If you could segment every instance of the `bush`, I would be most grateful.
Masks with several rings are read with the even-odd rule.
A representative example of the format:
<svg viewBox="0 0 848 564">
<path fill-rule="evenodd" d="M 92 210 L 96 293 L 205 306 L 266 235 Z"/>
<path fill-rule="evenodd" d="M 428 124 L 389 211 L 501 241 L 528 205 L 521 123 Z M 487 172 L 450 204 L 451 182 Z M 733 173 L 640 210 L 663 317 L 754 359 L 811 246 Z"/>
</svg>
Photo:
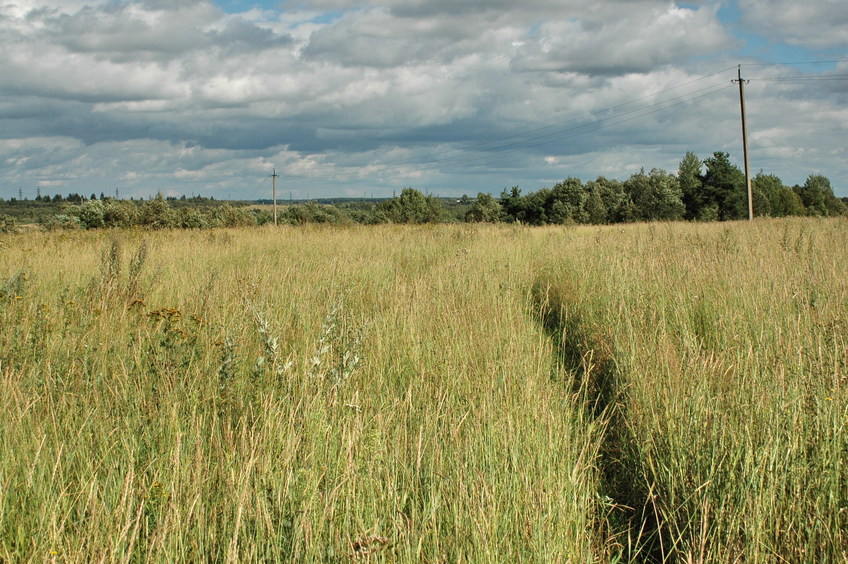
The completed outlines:
<svg viewBox="0 0 848 564">
<path fill-rule="evenodd" d="M 60 213 L 52 216 L 46 220 L 43 227 L 47 230 L 70 229 L 80 229 L 82 226 L 79 217 L 70 213 Z"/>
<path fill-rule="evenodd" d="M 106 227 L 129 227 L 137 224 L 139 213 L 138 207 L 132 202 L 120 200 L 108 200 L 102 203 L 104 208 L 103 221 Z"/>
<path fill-rule="evenodd" d="M 145 202 L 140 211 L 139 220 L 140 225 L 156 229 L 175 227 L 177 223 L 177 218 L 176 214 L 170 207 L 161 192 L 154 198 Z"/>
<path fill-rule="evenodd" d="M 177 212 L 178 218 L 177 220 L 179 227 L 187 229 L 201 229 L 208 228 L 208 220 L 200 210 L 193 208 L 182 208 Z"/>
<path fill-rule="evenodd" d="M 465 213 L 465 221 L 470 222 L 499 222 L 502 212 L 501 204 L 489 194 L 482 193 L 478 193 L 477 197 L 469 210 Z"/>
<path fill-rule="evenodd" d="M 102 201 L 96 200 L 88 200 L 78 207 L 78 214 L 81 226 L 85 229 L 101 228 L 105 226 L 105 209 Z"/>
<path fill-rule="evenodd" d="M 414 188 L 404 188 L 400 196 L 391 200 L 378 204 L 375 210 L 375 217 L 386 217 L 391 223 L 410 223 L 415 224 L 444 222 L 448 219 L 446 210 L 441 202 L 433 196 L 426 196 Z"/>
<path fill-rule="evenodd" d="M 11 233 L 16 231 L 17 225 L 17 220 L 13 217 L 4 214 L 0 214 L 0 233 Z"/>
<path fill-rule="evenodd" d="M 256 226 L 256 217 L 244 208 L 235 208 L 229 204 L 225 204 L 212 210 L 210 221 L 209 222 L 211 226 L 220 227 L 235 227 Z"/>
</svg>

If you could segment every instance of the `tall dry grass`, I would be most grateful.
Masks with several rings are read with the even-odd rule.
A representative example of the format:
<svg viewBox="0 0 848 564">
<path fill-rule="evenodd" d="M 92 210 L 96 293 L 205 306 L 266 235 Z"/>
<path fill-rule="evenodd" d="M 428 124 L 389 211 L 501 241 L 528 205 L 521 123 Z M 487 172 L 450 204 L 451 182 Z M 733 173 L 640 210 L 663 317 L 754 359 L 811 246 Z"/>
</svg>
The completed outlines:
<svg viewBox="0 0 848 564">
<path fill-rule="evenodd" d="M 833 562 L 848 559 L 848 392 L 846 386 L 848 307 L 848 226 L 844 220 L 793 220 L 723 224 L 683 224 L 531 229 L 505 226 L 298 228 L 165 232 L 29 233 L 0 240 L 0 561 L 351 561 L 676 561 Z"/>
<path fill-rule="evenodd" d="M 8 561 L 198 561 L 335 561 L 368 557 L 407 561 L 590 560 L 604 554 L 605 546 L 594 525 L 599 513 L 594 467 L 599 426 L 574 408 L 570 390 L 552 377 L 551 344 L 529 311 L 527 292 L 541 248 L 533 232 L 521 229 L 384 227 L 340 229 L 267 229 L 188 232 L 35 233 L 4 239 L 0 254 L 0 280 L 8 287 L 0 311 L 0 437 L 0 559 Z"/>
<path fill-rule="evenodd" d="M 843 220 L 758 221 L 750 224 L 638 226 L 621 233 L 602 229 L 577 241 L 551 261 L 558 264 L 551 292 L 577 297 L 564 299 L 566 315 L 579 321 L 586 349 L 605 351 L 615 358 L 615 407 L 623 416 L 615 421 L 626 442 L 624 460 L 606 461 L 633 471 L 643 502 L 635 513 L 647 515 L 651 534 L 632 555 L 670 561 L 723 562 L 838 562 L 848 558 L 848 357 L 848 224 Z"/>
</svg>

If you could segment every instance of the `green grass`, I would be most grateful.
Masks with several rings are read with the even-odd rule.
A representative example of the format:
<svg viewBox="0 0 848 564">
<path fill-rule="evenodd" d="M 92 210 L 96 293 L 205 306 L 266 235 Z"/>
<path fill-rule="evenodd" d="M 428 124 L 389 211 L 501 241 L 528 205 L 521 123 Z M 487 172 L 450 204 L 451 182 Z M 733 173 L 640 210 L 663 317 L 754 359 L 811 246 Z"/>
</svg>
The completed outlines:
<svg viewBox="0 0 848 564">
<path fill-rule="evenodd" d="M 846 378 L 848 319 L 848 232 L 845 220 L 788 220 L 729 224 L 527 229 L 513 226 L 374 227 L 28 233 L 0 238 L 0 561 L 444 561 L 457 562 L 716 561 L 840 561 L 848 557 L 848 394 Z"/>
</svg>

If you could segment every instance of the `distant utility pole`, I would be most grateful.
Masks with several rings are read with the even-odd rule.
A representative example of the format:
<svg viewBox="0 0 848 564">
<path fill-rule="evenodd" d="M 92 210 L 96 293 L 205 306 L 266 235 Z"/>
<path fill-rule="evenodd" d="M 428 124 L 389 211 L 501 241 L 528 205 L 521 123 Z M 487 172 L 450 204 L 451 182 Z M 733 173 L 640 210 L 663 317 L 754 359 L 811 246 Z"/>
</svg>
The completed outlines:
<svg viewBox="0 0 848 564">
<path fill-rule="evenodd" d="M 748 215 L 749 220 L 753 220 L 752 186 L 750 172 L 748 145 L 748 139 L 746 117 L 744 94 L 744 85 L 747 81 L 742 79 L 741 74 L 741 64 L 738 67 L 738 79 L 732 82 L 738 82 L 739 86 L 741 113 L 743 144 L 744 163 L 747 189 Z"/>
<path fill-rule="evenodd" d="M 274 167 L 272 174 L 273 198 L 274 220 L 274 224 L 276 227 L 278 223 L 277 216 L 277 203 L 276 182 L 276 178 L 278 177 Z"/>
</svg>

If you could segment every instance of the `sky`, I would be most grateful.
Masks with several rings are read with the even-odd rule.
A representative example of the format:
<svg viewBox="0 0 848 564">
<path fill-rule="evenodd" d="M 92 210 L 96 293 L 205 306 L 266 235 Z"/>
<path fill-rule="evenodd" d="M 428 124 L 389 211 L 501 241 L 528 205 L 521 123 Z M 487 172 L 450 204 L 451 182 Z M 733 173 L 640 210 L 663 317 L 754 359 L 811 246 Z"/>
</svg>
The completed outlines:
<svg viewBox="0 0 848 564">
<path fill-rule="evenodd" d="M 439 196 L 494 194 L 517 185 L 527 194 L 570 177 L 626 179 L 643 168 L 675 171 L 687 150 L 704 159 L 719 150 L 744 167 L 737 71 L 744 77 L 751 169 L 778 175 L 786 185 L 802 184 L 810 174 L 825 174 L 839 197 L 848 195 L 848 4 L 843 0 L 765 0 L 685 2 L 658 0 L 263 0 L 0 0 L 0 198 L 76 193 L 143 198 L 157 193 L 248 200 L 271 198 L 272 172 L 276 170 L 278 198 L 387 197 L 409 186 Z"/>
</svg>

